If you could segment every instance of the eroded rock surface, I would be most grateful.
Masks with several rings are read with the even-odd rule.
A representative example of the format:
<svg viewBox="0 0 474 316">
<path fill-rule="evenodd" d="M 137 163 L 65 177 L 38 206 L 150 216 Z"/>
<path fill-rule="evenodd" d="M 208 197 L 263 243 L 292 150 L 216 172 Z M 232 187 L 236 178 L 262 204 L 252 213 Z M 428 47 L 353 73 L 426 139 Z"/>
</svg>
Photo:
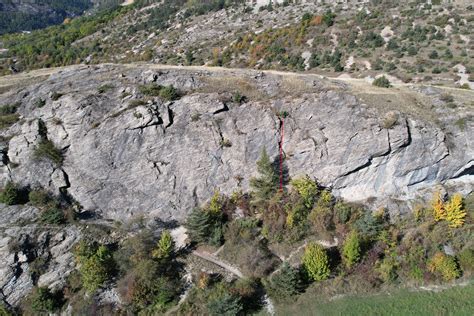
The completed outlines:
<svg viewBox="0 0 474 316">
<path fill-rule="evenodd" d="M 10 180 L 33 187 L 42 186 L 56 192 L 67 192 L 86 209 L 109 219 L 126 220 L 139 215 L 182 221 L 193 207 L 206 201 L 217 188 L 227 194 L 239 188 L 248 190 L 250 177 L 256 174 L 256 162 L 264 147 L 274 159 L 278 157 L 280 122 L 275 113 L 286 110 L 289 115 L 284 121 L 286 162 L 291 176 L 308 174 L 324 186 L 332 187 L 335 194 L 351 201 L 370 201 L 375 205 L 398 205 L 400 201 L 427 195 L 425 191 L 438 183 L 465 193 L 473 189 L 473 138 L 472 120 L 467 119 L 463 130 L 454 124 L 458 117 L 451 115 L 440 115 L 437 122 L 424 120 L 406 113 L 397 113 L 396 122 L 384 127 L 384 113 L 362 102 L 350 92 L 348 84 L 308 75 L 288 75 L 241 70 L 173 69 L 154 69 L 150 66 L 133 67 L 106 65 L 69 67 L 44 82 L 1 96 L 1 103 L 21 102 L 19 122 L 1 133 L 5 140 L 3 144 L 9 165 L 3 166 L 2 183 Z M 48 161 L 33 159 L 33 152 L 39 141 L 38 118 L 46 122 L 48 138 L 64 153 L 64 164 L 58 166 Z M 164 101 L 157 97 L 144 97 L 137 87 L 151 82 L 162 85 L 174 85 L 185 94 L 180 100 Z M 241 104 L 232 101 L 232 94 L 237 91 L 247 96 L 249 100 Z M 53 92 L 63 94 L 56 101 L 50 97 Z M 47 101 L 43 107 L 36 106 L 38 98 Z M 110 85 L 104 93 L 97 90 L 104 84 Z M 472 107 L 463 110 L 472 116 Z"/>
</svg>

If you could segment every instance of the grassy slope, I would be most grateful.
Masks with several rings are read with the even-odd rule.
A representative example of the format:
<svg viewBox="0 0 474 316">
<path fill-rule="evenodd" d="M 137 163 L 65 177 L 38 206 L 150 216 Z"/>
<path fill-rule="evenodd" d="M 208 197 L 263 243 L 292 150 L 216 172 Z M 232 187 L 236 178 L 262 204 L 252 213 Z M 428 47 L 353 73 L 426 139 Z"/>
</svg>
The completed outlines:
<svg viewBox="0 0 474 316">
<path fill-rule="evenodd" d="M 304 294 L 299 298 L 295 304 L 280 306 L 277 309 L 277 315 L 359 315 L 404 315 L 402 316 L 414 315 L 418 316 L 425 315 L 472 315 L 474 310 L 474 284 L 472 281 L 469 285 L 450 288 L 437 293 L 429 291 L 412 292 L 405 290 L 400 290 L 396 292 L 364 297 L 360 296 L 354 296 L 337 299 L 329 302 Z"/>
</svg>

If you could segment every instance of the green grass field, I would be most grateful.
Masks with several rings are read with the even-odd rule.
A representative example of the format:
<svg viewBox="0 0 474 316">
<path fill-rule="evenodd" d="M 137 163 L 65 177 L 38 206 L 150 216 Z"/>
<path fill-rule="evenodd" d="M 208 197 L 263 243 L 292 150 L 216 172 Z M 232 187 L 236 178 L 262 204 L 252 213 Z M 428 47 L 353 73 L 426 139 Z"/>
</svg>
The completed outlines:
<svg viewBox="0 0 474 316">
<path fill-rule="evenodd" d="M 424 291 L 413 292 L 406 290 L 400 290 L 396 292 L 370 296 L 358 297 L 357 296 L 345 297 L 328 302 L 304 294 L 299 297 L 295 303 L 277 307 L 276 315 L 335 315 L 362 315 L 366 316 L 373 315 L 396 315 L 405 316 L 412 315 L 416 316 L 427 315 L 431 316 L 440 315 L 474 315 L 474 282 L 468 285 L 455 287 L 438 292 Z"/>
</svg>

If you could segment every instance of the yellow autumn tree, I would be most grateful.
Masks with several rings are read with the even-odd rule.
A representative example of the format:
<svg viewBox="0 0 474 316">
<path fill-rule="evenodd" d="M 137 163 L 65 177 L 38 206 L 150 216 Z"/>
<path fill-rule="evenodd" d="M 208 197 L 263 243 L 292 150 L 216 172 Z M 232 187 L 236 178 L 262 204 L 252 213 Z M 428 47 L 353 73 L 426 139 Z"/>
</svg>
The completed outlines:
<svg viewBox="0 0 474 316">
<path fill-rule="evenodd" d="M 457 193 L 451 197 L 449 202 L 444 206 L 445 212 L 445 219 L 449 222 L 449 226 L 453 228 L 457 228 L 463 226 L 467 214 L 463 207 L 463 198 L 461 194 Z"/>
<path fill-rule="evenodd" d="M 433 209 L 433 213 L 435 221 L 439 221 L 445 219 L 446 217 L 446 212 L 443 200 L 439 191 L 437 191 L 434 195 L 431 204 Z"/>
</svg>

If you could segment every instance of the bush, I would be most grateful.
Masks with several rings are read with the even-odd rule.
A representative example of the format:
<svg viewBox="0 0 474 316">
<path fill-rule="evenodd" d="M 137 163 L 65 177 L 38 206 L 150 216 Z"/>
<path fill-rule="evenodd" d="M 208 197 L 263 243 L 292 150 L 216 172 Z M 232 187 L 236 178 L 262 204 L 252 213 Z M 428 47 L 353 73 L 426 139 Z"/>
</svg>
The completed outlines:
<svg viewBox="0 0 474 316">
<path fill-rule="evenodd" d="M 375 86 L 385 88 L 389 88 L 391 87 L 391 83 L 390 82 L 385 76 L 382 76 L 374 80 L 372 84 Z"/>
<path fill-rule="evenodd" d="M 342 257 L 345 264 L 347 268 L 350 268 L 356 263 L 360 260 L 361 252 L 361 247 L 359 237 L 356 231 L 352 231 L 346 238 L 343 245 L 342 253 Z"/>
<path fill-rule="evenodd" d="M 329 260 L 325 250 L 321 245 L 314 243 L 310 243 L 306 246 L 302 261 L 303 261 L 303 265 L 310 278 L 316 281 L 320 281 L 328 278 L 330 274 L 329 264 Z"/>
<path fill-rule="evenodd" d="M 433 50 L 429 55 L 428 57 L 431 59 L 438 59 L 439 57 L 439 55 L 437 51 L 435 50 Z"/>
<path fill-rule="evenodd" d="M 451 94 L 447 93 L 443 93 L 442 95 L 441 93 L 440 100 L 447 103 L 452 102 L 454 101 L 454 97 Z"/>
<path fill-rule="evenodd" d="M 180 95 L 178 91 L 175 87 L 171 86 L 164 86 L 153 84 L 148 84 L 150 85 L 145 85 L 139 86 L 139 90 L 142 94 L 150 96 L 158 96 L 165 100 L 170 101 L 176 100 L 179 99 Z"/>
<path fill-rule="evenodd" d="M 42 159 L 46 159 L 56 164 L 57 165 L 61 165 L 64 159 L 62 153 L 60 149 L 56 148 L 53 142 L 47 139 L 42 139 L 37 146 L 34 151 L 34 158 L 39 160 Z"/>
<path fill-rule="evenodd" d="M 0 202 L 5 204 L 8 205 L 15 205 L 20 203 L 21 201 L 21 191 L 22 191 L 18 186 L 18 185 L 10 181 L 11 182 L 8 182 L 0 193 Z"/>
<path fill-rule="evenodd" d="M 282 301 L 286 300 L 297 294 L 301 291 L 302 287 L 302 283 L 299 271 L 291 266 L 285 262 L 282 267 L 280 271 L 271 277 L 267 283 L 265 284 L 267 291 L 271 297 L 276 299 Z"/>
<path fill-rule="evenodd" d="M 40 189 L 37 189 L 30 191 L 28 195 L 30 203 L 34 206 L 39 207 L 43 207 L 47 205 L 52 199 L 50 195 L 46 190 Z"/>
<path fill-rule="evenodd" d="M 31 307 L 34 312 L 43 313 L 51 313 L 58 309 L 62 304 L 61 300 L 58 297 L 58 295 L 53 294 L 49 289 L 44 287 L 40 287 L 35 290 L 32 295 L 31 300 Z"/>
<path fill-rule="evenodd" d="M 42 212 L 40 219 L 41 222 L 46 223 L 44 224 L 57 225 L 64 224 L 66 220 L 63 212 L 60 208 L 56 207 L 53 206 Z"/>
<path fill-rule="evenodd" d="M 169 101 L 173 101 L 179 99 L 180 96 L 178 90 L 174 87 L 170 85 L 170 86 L 161 87 L 159 92 L 159 96 L 165 100 Z"/>
<path fill-rule="evenodd" d="M 454 257 L 446 255 L 442 252 L 438 252 L 428 261 L 428 268 L 430 272 L 439 274 L 445 281 L 449 281 L 458 278 L 461 274 Z"/>
<path fill-rule="evenodd" d="M 451 228 L 458 228 L 464 225 L 465 221 L 465 217 L 467 216 L 467 213 L 463 206 L 463 198 L 461 194 L 455 193 L 451 198 L 445 205 L 446 217 L 446 221 L 448 221 Z"/>
<path fill-rule="evenodd" d="M 465 249 L 458 254 L 458 257 L 459 263 L 464 272 L 474 272 L 474 249 L 471 249 L 467 248 L 469 249 Z"/>
</svg>

